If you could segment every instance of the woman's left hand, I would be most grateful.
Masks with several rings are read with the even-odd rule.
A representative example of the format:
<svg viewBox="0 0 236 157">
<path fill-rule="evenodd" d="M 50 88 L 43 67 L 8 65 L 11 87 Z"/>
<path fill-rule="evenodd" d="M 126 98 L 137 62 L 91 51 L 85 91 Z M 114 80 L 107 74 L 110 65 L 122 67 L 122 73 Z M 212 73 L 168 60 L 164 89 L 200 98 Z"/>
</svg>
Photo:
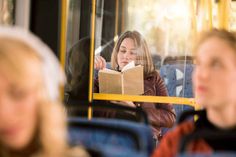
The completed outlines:
<svg viewBox="0 0 236 157">
<path fill-rule="evenodd" d="M 110 101 L 113 103 L 125 106 L 132 107 L 136 107 L 136 105 L 131 101 Z"/>
</svg>

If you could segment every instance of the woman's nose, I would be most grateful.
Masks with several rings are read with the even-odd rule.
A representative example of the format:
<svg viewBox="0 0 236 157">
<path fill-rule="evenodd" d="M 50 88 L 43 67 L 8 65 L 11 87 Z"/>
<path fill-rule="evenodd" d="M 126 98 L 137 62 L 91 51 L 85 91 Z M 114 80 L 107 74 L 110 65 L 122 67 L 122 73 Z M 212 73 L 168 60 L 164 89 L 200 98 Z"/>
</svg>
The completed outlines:
<svg viewBox="0 0 236 157">
<path fill-rule="evenodd" d="M 198 68 L 196 71 L 196 77 L 201 80 L 205 80 L 208 79 L 210 73 L 208 69 L 206 67 L 204 68 Z"/>
<path fill-rule="evenodd" d="M 130 57 L 131 56 L 127 53 L 125 53 L 124 56 L 125 59 L 129 59 Z"/>
<path fill-rule="evenodd" d="M 10 103 L 6 98 L 2 97 L 0 97 L 0 119 L 7 118 L 5 119 L 9 119 L 13 113 L 12 107 L 13 109 L 13 104 Z"/>
</svg>

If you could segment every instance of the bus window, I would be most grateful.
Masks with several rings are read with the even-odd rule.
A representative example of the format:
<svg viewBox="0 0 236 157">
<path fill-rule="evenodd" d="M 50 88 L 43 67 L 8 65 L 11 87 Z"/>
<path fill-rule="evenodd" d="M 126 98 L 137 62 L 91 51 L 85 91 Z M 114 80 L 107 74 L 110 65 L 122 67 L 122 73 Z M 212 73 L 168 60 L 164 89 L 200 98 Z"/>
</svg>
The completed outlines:
<svg viewBox="0 0 236 157">
<path fill-rule="evenodd" d="M 66 27 L 65 56 L 65 69 L 67 81 L 65 88 L 65 104 L 72 105 L 80 103 L 88 103 L 89 78 L 89 74 L 90 40 L 90 36 L 91 10 L 91 0 L 66 0 L 66 13 L 63 15 L 67 17 L 65 27 Z"/>
<path fill-rule="evenodd" d="M 194 67 L 191 49 L 194 36 L 192 9 L 196 10 L 196 3 L 191 1 L 181 0 L 176 1 L 170 0 L 165 1 L 159 0 L 152 0 L 148 1 L 138 0 L 96 0 L 95 49 L 95 65 L 96 67 L 96 59 L 101 61 L 97 65 L 101 64 L 100 68 L 104 68 L 101 59 L 106 61 L 105 67 L 114 70 L 121 70 L 119 64 L 114 64 L 111 58 L 115 46 L 124 32 L 131 31 L 136 31 L 140 33 L 141 37 L 146 42 L 152 59 L 152 63 L 145 61 L 149 64 L 153 64 L 153 68 L 159 73 L 165 84 L 170 96 L 179 97 L 186 97 L 191 98 L 193 97 L 191 81 L 191 74 Z M 98 72 L 99 68 L 95 67 L 95 78 L 99 76 Z M 144 79 L 147 72 L 144 65 Z M 153 94 L 153 96 L 168 96 L 166 95 L 159 95 Z M 144 84 L 144 88 L 143 95 L 146 91 Z M 112 94 L 123 94 L 118 92 Z M 94 92 L 100 92 L 102 91 L 96 90 Z M 103 93 L 111 93 L 106 91 Z"/>
<path fill-rule="evenodd" d="M 14 9 L 15 3 L 14 5 L 15 1 L 13 0 L 0 0 L 0 24 L 3 25 L 12 25 L 14 22 Z"/>
</svg>

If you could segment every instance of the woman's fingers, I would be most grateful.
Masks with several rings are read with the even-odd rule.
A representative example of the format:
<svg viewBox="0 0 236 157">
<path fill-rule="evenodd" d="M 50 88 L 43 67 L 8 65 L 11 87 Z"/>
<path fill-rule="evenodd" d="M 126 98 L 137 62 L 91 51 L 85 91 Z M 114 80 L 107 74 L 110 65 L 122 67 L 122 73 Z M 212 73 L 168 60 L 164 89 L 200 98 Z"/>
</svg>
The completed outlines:
<svg viewBox="0 0 236 157">
<path fill-rule="evenodd" d="M 136 107 L 136 105 L 131 101 L 110 101 L 113 103 L 125 106 L 134 107 Z"/>
<path fill-rule="evenodd" d="M 100 56 L 96 56 L 95 58 L 95 62 L 94 67 L 96 70 L 100 70 L 105 68 L 106 66 L 106 62 L 104 58 Z"/>
</svg>

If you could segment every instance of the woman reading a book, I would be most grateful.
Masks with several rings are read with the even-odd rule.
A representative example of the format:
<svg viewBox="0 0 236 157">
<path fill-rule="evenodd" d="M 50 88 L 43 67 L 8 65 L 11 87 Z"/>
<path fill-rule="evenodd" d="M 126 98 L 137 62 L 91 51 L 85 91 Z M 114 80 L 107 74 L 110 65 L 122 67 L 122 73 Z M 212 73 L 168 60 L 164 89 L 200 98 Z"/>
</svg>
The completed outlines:
<svg viewBox="0 0 236 157">
<path fill-rule="evenodd" d="M 142 65 L 144 70 L 143 72 L 144 76 L 143 75 L 144 81 L 144 95 L 155 96 L 168 96 L 167 90 L 164 83 L 159 74 L 155 69 L 154 66 L 149 49 L 145 40 L 138 31 L 125 31 L 119 38 L 113 50 L 111 60 L 111 68 L 114 70 L 120 71 L 130 62 L 134 61 L 136 65 Z M 144 103 L 139 103 L 127 101 L 119 101 L 118 104 L 135 107 L 141 107 L 148 115 L 149 120 L 151 124 L 154 135 L 154 139 L 158 140 L 161 136 L 161 128 L 164 127 L 169 127 L 169 128 L 173 126 L 176 118 L 174 110 L 171 104 L 148 103 L 142 102 Z M 98 70 L 104 69 L 106 67 L 106 63 L 105 59 L 98 55 L 95 59 L 95 69 Z M 99 84 L 97 79 L 95 79 L 94 92 L 99 92 Z"/>
</svg>

